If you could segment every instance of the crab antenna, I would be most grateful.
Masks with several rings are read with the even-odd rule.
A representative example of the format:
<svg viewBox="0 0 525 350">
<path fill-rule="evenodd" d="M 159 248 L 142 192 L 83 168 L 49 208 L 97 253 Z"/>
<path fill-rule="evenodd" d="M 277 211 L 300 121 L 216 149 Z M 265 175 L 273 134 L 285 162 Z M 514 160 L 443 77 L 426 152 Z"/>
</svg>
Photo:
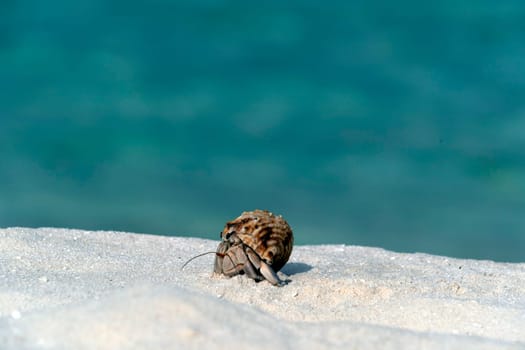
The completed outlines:
<svg viewBox="0 0 525 350">
<path fill-rule="evenodd" d="M 217 254 L 217 252 L 210 252 L 212 251 L 208 252 L 202 253 L 193 257 L 188 260 L 181 266 L 181 270 L 190 262 L 195 259 L 201 257 L 205 255 L 212 254 Z"/>
</svg>

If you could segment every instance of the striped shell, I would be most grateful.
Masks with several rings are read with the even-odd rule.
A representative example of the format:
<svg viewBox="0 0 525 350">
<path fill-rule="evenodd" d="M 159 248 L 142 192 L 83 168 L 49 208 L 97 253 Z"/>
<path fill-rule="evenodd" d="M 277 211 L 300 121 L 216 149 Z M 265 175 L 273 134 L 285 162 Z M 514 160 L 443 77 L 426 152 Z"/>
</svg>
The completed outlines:
<svg viewBox="0 0 525 350">
<path fill-rule="evenodd" d="M 292 230 L 289 225 L 281 216 L 277 216 L 266 210 L 258 210 L 244 212 L 234 220 L 227 222 L 220 236 L 224 239 L 232 233 L 236 233 L 237 237 L 246 245 L 253 249 L 259 256 L 263 260 L 277 272 L 287 263 L 292 251 L 294 238 Z"/>
</svg>

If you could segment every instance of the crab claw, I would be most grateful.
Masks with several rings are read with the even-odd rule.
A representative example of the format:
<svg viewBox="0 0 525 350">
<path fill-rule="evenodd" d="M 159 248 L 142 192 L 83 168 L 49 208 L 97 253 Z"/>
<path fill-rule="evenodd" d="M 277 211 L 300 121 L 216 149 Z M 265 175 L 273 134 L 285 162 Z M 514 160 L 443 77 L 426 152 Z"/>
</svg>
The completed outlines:
<svg viewBox="0 0 525 350">
<path fill-rule="evenodd" d="M 230 246 L 228 242 L 221 242 L 218 247 L 217 250 L 214 265 L 214 272 L 219 274 L 223 272 L 224 257 Z"/>
</svg>

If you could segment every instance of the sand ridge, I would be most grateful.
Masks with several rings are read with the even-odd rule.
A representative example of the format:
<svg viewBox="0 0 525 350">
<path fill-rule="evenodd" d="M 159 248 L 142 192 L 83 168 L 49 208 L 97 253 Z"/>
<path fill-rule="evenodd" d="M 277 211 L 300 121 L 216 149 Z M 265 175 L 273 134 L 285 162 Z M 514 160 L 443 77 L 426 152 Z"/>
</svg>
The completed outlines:
<svg viewBox="0 0 525 350">
<path fill-rule="evenodd" d="M 278 274 L 290 282 L 284 287 L 275 287 L 266 282 L 257 283 L 242 276 L 231 278 L 212 276 L 213 254 L 196 259 L 181 270 L 182 263 L 196 254 L 214 250 L 219 242 L 195 238 L 167 237 L 117 232 L 56 229 L 9 228 L 0 230 L 0 343 L 7 349 L 115 349 L 226 348 L 235 337 L 235 343 L 254 348 L 338 348 L 357 347 L 365 349 L 424 348 L 490 349 L 525 348 L 525 264 L 509 264 L 484 261 L 455 259 L 424 254 L 401 254 L 377 248 L 338 245 L 296 246 L 289 262 Z"/>
</svg>

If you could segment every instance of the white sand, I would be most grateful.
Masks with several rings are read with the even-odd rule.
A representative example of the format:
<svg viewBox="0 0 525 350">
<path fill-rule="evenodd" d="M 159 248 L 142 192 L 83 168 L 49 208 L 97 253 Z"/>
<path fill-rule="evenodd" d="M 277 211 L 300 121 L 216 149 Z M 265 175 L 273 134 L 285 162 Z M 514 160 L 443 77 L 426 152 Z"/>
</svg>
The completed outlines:
<svg viewBox="0 0 525 350">
<path fill-rule="evenodd" d="M 257 283 L 242 276 L 233 278 L 211 277 L 214 255 L 198 258 L 181 271 L 180 266 L 189 258 L 202 252 L 215 250 L 218 242 L 193 238 L 165 237 L 124 233 L 50 229 L 11 228 L 0 230 L 0 349 L 123 349 L 242 348 L 317 349 L 340 348 L 373 349 L 525 349 L 525 264 L 506 264 L 487 261 L 463 260 L 420 254 L 401 254 L 374 248 L 351 246 L 295 246 L 291 259 L 279 275 L 290 280 L 289 284 L 279 288 L 265 282 Z"/>
</svg>

